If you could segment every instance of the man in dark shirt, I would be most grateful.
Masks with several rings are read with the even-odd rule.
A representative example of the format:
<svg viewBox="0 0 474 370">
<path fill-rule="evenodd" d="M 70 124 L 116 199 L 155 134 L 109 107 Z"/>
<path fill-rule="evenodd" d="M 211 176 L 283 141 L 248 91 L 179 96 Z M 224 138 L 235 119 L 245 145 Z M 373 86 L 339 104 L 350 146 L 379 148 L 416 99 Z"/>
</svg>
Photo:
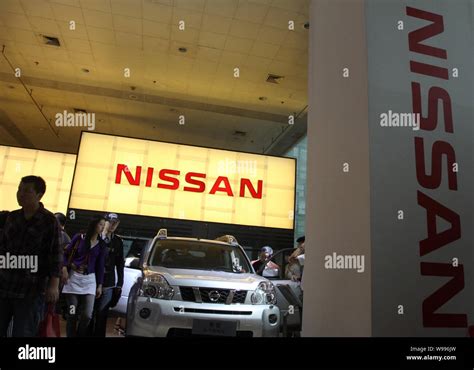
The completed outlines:
<svg viewBox="0 0 474 370">
<path fill-rule="evenodd" d="M 124 282 L 124 262 L 123 241 L 115 232 L 120 222 L 117 214 L 113 213 L 109 213 L 106 217 L 106 221 L 102 237 L 106 244 L 108 252 L 106 256 L 105 267 L 105 272 L 103 286 L 103 292 L 102 297 L 95 301 L 95 311 L 94 336 L 99 337 L 105 337 L 108 314 L 112 298 L 114 294 L 121 294 L 121 290 Z M 117 273 L 117 282 L 116 280 Z"/>
<path fill-rule="evenodd" d="M 17 193 L 17 201 L 22 208 L 11 212 L 8 216 L 0 236 L 0 338 L 5 336 L 9 323 L 13 318 L 13 330 L 12 335 L 16 337 L 31 337 L 37 335 L 38 327 L 42 313 L 44 302 L 53 303 L 57 301 L 59 293 L 58 289 L 62 260 L 62 252 L 59 242 L 59 226 L 56 219 L 52 213 L 45 209 L 40 201 L 46 190 L 46 184 L 42 178 L 35 176 L 27 176 L 22 178 Z"/>
<path fill-rule="evenodd" d="M 7 218 L 10 212 L 8 211 L 1 211 L 0 214 L 0 233 L 4 227 Z"/>
</svg>

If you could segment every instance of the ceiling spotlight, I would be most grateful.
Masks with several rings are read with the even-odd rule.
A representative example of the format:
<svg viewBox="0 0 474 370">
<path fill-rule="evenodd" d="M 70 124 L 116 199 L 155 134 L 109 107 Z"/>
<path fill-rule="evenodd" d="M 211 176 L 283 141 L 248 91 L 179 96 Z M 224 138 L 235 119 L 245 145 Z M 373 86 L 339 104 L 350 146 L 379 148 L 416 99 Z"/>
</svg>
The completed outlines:
<svg viewBox="0 0 474 370">
<path fill-rule="evenodd" d="M 310 24 L 311 23 L 308 22 L 304 23 L 303 27 L 306 29 L 309 29 L 310 28 Z"/>
<path fill-rule="evenodd" d="M 85 73 L 89 73 L 90 71 L 90 70 L 86 68 L 82 68 L 81 71 Z"/>
<path fill-rule="evenodd" d="M 136 100 L 138 97 L 136 95 L 130 94 L 129 97 L 131 99 Z"/>
<path fill-rule="evenodd" d="M 60 42 L 58 38 L 53 36 L 40 35 L 43 37 L 43 43 L 47 45 L 55 46 L 56 47 L 60 47 Z"/>
<path fill-rule="evenodd" d="M 187 48 L 183 47 L 180 47 L 178 50 L 183 53 L 186 53 L 187 52 Z"/>
<path fill-rule="evenodd" d="M 266 101 L 267 99 L 268 98 L 264 96 L 260 96 L 258 99 L 261 101 Z"/>
</svg>

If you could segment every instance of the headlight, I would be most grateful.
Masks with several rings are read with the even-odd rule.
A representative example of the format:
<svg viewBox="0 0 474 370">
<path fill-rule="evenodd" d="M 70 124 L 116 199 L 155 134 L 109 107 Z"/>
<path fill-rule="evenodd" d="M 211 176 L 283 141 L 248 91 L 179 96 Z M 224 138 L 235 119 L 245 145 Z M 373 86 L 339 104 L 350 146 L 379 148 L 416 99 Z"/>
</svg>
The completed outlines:
<svg viewBox="0 0 474 370">
<path fill-rule="evenodd" d="M 144 277 L 140 291 L 140 295 L 146 297 L 168 300 L 172 300 L 174 293 L 174 289 L 171 287 L 163 276 L 159 274 L 149 274 Z"/>
<path fill-rule="evenodd" d="M 276 304 L 276 294 L 274 285 L 270 281 L 266 282 L 261 282 L 251 296 L 251 300 L 252 304 L 256 305 L 261 304 L 265 305 L 270 304 Z"/>
</svg>

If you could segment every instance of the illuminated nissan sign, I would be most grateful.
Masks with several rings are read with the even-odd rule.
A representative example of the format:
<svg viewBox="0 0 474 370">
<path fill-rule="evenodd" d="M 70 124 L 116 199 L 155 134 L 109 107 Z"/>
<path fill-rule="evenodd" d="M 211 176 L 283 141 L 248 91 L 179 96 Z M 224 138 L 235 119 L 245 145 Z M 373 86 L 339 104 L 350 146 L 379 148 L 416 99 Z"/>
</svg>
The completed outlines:
<svg viewBox="0 0 474 370">
<path fill-rule="evenodd" d="M 294 159 L 184 145 L 83 132 L 80 145 L 69 207 L 73 209 L 96 210 L 138 215 L 276 228 L 292 229 L 294 224 L 295 177 L 296 163 Z"/>
</svg>

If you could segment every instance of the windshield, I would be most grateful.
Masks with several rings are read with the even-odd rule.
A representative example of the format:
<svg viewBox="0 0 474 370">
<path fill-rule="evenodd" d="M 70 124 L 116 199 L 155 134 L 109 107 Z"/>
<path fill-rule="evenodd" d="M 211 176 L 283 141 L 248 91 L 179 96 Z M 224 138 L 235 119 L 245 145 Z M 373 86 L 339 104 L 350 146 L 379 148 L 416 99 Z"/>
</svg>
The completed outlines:
<svg viewBox="0 0 474 370">
<path fill-rule="evenodd" d="M 170 268 L 206 270 L 220 271 L 238 273 L 245 273 L 252 272 L 247 259 L 239 247 L 196 241 L 170 240 L 157 240 L 153 248 L 149 261 L 149 266 L 160 266 Z"/>
<path fill-rule="evenodd" d="M 144 249 L 148 243 L 149 241 L 150 240 L 142 239 L 132 239 L 122 238 L 123 242 L 123 254 L 126 258 L 135 257 L 136 257 L 140 258 Z"/>
</svg>

